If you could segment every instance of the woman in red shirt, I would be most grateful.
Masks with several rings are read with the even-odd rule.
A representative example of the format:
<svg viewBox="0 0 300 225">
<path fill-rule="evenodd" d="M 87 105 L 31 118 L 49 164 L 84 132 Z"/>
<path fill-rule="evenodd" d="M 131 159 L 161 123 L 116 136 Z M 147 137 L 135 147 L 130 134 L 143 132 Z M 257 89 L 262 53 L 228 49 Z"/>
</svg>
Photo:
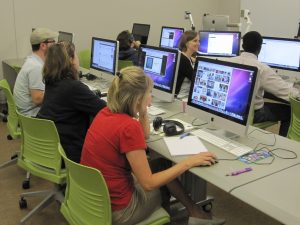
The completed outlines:
<svg viewBox="0 0 300 225">
<path fill-rule="evenodd" d="M 161 205 L 160 187 L 166 185 L 172 195 L 176 198 L 186 207 L 190 217 L 190 224 L 204 224 L 208 223 L 217 224 L 223 224 L 224 220 L 213 219 L 198 206 L 188 197 L 176 178 L 187 170 L 194 166 L 205 165 L 211 165 L 215 162 L 216 156 L 211 152 L 202 153 L 192 156 L 169 168 L 156 173 L 152 173 L 145 151 L 147 147 L 145 140 L 150 134 L 150 125 L 147 110 L 147 106 L 151 105 L 151 94 L 153 83 L 151 79 L 145 75 L 142 69 L 138 67 L 127 67 L 120 72 L 114 79 L 108 92 L 107 107 L 98 113 L 88 131 L 84 145 L 81 160 L 81 164 L 96 168 L 102 172 L 108 187 L 111 199 L 113 215 L 113 224 L 127 225 L 131 224 L 135 224 L 145 219 L 157 208 Z"/>
</svg>

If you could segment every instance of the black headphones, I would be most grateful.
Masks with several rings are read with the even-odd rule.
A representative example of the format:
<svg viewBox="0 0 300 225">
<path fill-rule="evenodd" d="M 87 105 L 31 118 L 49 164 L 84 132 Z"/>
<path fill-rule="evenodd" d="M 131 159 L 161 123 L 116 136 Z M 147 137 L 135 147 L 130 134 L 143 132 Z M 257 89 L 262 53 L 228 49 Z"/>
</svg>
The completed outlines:
<svg viewBox="0 0 300 225">
<path fill-rule="evenodd" d="M 170 136 L 182 134 L 184 131 L 184 125 L 181 123 L 177 121 L 173 120 L 163 120 L 162 117 L 155 117 L 153 121 L 153 127 L 155 131 L 157 131 L 159 130 L 161 126 L 163 126 L 163 130 L 166 136 Z M 181 129 L 179 130 L 177 130 L 176 126 L 177 126 Z"/>
</svg>

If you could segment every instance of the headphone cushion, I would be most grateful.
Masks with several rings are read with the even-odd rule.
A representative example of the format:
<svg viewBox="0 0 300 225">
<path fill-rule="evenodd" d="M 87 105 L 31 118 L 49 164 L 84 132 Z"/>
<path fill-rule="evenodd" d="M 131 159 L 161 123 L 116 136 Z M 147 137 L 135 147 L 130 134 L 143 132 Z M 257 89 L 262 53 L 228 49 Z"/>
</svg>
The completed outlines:
<svg viewBox="0 0 300 225">
<path fill-rule="evenodd" d="M 163 121 L 162 117 L 155 117 L 153 121 L 153 127 L 155 131 L 158 131 L 162 125 Z"/>
<path fill-rule="evenodd" d="M 166 136 L 170 136 L 182 134 L 185 131 L 184 126 L 183 124 L 177 121 L 173 120 L 164 120 L 165 124 L 164 123 L 163 131 L 165 132 Z M 177 130 L 177 128 L 178 127 L 181 129 Z"/>
<path fill-rule="evenodd" d="M 169 122 L 165 124 L 163 128 L 163 130 L 167 137 L 168 136 L 172 136 L 177 134 L 177 130 L 176 125 L 174 122 Z"/>
</svg>

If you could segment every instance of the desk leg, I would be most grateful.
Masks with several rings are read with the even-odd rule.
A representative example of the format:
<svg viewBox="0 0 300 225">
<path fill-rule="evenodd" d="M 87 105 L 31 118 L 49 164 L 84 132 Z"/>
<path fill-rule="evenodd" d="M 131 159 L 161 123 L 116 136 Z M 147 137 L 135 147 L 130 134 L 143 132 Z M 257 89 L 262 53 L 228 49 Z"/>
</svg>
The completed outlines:
<svg viewBox="0 0 300 225">
<path fill-rule="evenodd" d="M 191 198 L 199 205 L 203 207 L 204 210 L 208 212 L 211 211 L 212 207 L 212 201 L 214 200 L 212 196 L 207 196 L 207 182 L 199 177 L 187 171 L 187 172 L 182 175 L 181 177 L 181 181 L 186 190 L 191 194 Z"/>
</svg>

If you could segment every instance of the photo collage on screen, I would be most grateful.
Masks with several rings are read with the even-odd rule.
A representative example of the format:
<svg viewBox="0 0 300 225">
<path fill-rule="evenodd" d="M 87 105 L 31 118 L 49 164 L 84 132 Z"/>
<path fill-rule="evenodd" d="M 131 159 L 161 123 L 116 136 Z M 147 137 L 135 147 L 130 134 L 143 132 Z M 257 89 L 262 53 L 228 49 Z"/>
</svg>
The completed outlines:
<svg viewBox="0 0 300 225">
<path fill-rule="evenodd" d="M 220 110 L 220 111 L 224 111 L 225 109 L 231 75 L 231 70 L 227 71 L 223 70 L 219 70 L 215 68 L 211 68 L 204 66 L 199 65 L 195 79 L 193 94 L 192 99 L 199 104 L 200 103 L 204 103 L 204 104 Z"/>
</svg>

